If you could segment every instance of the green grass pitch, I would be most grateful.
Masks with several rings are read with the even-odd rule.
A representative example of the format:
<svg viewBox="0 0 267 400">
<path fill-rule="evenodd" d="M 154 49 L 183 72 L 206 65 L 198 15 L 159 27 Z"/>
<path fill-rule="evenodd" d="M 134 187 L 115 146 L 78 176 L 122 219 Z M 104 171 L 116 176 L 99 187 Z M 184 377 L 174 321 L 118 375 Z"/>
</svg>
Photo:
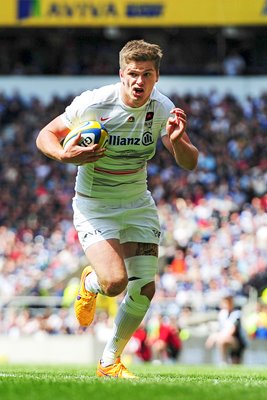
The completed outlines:
<svg viewBox="0 0 267 400">
<path fill-rule="evenodd" d="M 69 399 L 86 400 L 165 400 L 169 399 L 176 400 L 262 400 L 267 398 L 267 367 L 260 367 L 232 366 L 225 368 L 204 365 L 186 366 L 177 364 L 173 365 L 159 365 L 144 364 L 131 366 L 131 371 L 138 375 L 139 379 L 134 381 L 110 379 L 100 379 L 95 376 L 95 367 L 57 366 L 38 366 L 0 365 L 0 400 L 65 400 Z"/>
</svg>

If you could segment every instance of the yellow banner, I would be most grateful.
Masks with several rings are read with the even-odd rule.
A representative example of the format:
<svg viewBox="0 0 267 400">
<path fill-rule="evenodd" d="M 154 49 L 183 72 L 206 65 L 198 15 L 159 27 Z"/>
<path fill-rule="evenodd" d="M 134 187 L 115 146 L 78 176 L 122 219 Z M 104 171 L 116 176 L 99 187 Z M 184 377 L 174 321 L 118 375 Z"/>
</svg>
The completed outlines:
<svg viewBox="0 0 267 400">
<path fill-rule="evenodd" d="M 9 0 L 0 2 L 0 26 L 17 27 L 53 27 L 74 26 L 101 27 L 109 26 L 130 27 L 199 26 L 252 25 L 262 25 L 267 23 L 267 0 L 141 0 L 26 0 Z"/>
</svg>

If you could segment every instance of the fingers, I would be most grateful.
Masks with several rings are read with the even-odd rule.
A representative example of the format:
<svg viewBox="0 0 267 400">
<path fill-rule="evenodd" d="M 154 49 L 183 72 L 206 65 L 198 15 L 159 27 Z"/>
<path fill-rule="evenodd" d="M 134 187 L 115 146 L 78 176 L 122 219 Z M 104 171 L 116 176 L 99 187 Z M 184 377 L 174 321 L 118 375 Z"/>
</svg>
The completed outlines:
<svg viewBox="0 0 267 400">
<path fill-rule="evenodd" d="M 186 127 L 186 120 L 184 120 L 181 118 L 179 118 L 179 128 L 181 129 L 178 129 L 182 132 L 184 132 Z"/>
<path fill-rule="evenodd" d="M 81 137 L 81 132 L 79 132 L 75 138 L 73 140 L 73 145 L 79 145 L 79 144 Z"/>
<path fill-rule="evenodd" d="M 175 125 L 177 125 L 179 127 L 179 131 L 184 131 L 187 123 L 187 118 L 185 113 L 182 109 L 178 108 L 175 108 L 170 111 L 171 114 L 174 114 L 174 116 L 170 117 L 169 120 L 169 124 L 173 126 L 175 129 Z"/>
<path fill-rule="evenodd" d="M 178 121 L 184 121 L 186 123 L 187 118 L 185 113 L 184 110 L 183 110 L 179 108 L 175 108 L 170 111 L 170 114 L 174 114 L 174 116 L 172 120 L 172 122 L 175 122 L 175 120 L 178 124 Z"/>
<path fill-rule="evenodd" d="M 91 146 L 89 146 L 83 149 L 88 149 L 86 150 L 90 151 L 90 154 L 97 155 L 102 155 L 104 152 L 105 154 L 106 148 L 103 148 L 98 145 L 100 144 L 95 144 Z"/>
<path fill-rule="evenodd" d="M 73 163 L 80 165 L 96 162 L 97 161 L 101 158 L 105 156 L 105 154 L 106 148 L 102 148 L 97 144 L 91 145 L 93 146 L 83 147 L 78 145 L 73 142 L 68 148 L 69 149 L 65 149 L 64 161 L 66 162 Z"/>
<path fill-rule="evenodd" d="M 172 114 L 178 114 L 176 113 L 184 114 L 185 116 L 185 111 L 183 109 L 176 107 L 174 108 L 169 112 Z"/>
<path fill-rule="evenodd" d="M 86 151 L 86 149 L 81 156 L 82 159 L 83 157 L 82 163 L 96 162 L 98 159 L 102 158 L 105 154 L 106 149 L 104 148 L 100 148 L 99 145 L 93 145 L 90 149 L 90 151 Z M 87 150 L 89 150 L 88 147 Z"/>
</svg>

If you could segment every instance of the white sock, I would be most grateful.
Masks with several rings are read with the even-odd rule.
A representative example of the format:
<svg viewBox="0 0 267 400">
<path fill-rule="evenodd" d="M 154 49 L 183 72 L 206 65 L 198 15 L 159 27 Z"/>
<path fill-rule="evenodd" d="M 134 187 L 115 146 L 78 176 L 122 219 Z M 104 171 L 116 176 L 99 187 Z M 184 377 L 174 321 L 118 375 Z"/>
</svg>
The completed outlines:
<svg viewBox="0 0 267 400">
<path fill-rule="evenodd" d="M 86 290 L 92 293 L 99 293 L 103 294 L 102 290 L 98 282 L 98 279 L 96 274 L 95 271 L 92 271 L 85 279 L 85 285 L 84 285 Z"/>
<path fill-rule="evenodd" d="M 144 317 L 144 315 L 137 315 L 131 314 L 126 311 L 123 302 L 119 308 L 118 313 L 115 319 L 114 324 L 113 332 L 111 337 L 108 341 L 104 349 L 103 355 L 101 359 L 101 364 L 105 367 L 109 365 L 114 364 L 116 360 L 121 354 L 126 345 L 140 324 Z"/>
</svg>

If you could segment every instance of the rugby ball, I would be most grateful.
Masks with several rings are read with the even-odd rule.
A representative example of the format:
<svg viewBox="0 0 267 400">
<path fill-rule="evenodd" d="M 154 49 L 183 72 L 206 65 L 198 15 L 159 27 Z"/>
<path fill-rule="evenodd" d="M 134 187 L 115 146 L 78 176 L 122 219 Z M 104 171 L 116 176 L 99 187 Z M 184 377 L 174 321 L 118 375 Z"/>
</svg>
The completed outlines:
<svg viewBox="0 0 267 400">
<path fill-rule="evenodd" d="M 63 140 L 63 148 L 67 148 L 73 142 L 79 133 L 81 133 L 81 138 L 79 144 L 81 146 L 86 147 L 90 146 L 94 144 L 98 144 L 102 147 L 106 147 L 109 141 L 108 137 L 108 133 L 104 125 L 97 121 L 87 121 L 76 127 L 71 130 Z"/>
</svg>

